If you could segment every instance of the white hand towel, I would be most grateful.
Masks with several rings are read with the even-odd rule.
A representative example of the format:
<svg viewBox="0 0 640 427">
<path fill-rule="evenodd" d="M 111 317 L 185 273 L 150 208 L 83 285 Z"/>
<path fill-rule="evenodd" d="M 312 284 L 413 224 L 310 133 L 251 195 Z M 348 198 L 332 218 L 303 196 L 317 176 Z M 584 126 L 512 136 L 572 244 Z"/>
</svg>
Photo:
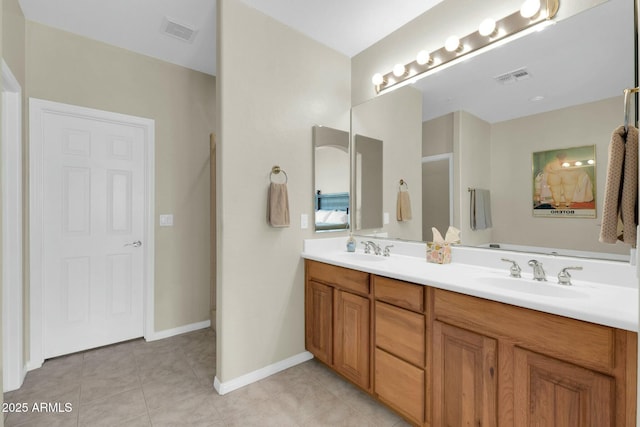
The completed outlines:
<svg viewBox="0 0 640 427">
<path fill-rule="evenodd" d="M 279 183 L 271 183 L 268 190 L 267 205 L 267 222 L 273 227 L 289 227 L 290 223 L 287 185 Z"/>
</svg>

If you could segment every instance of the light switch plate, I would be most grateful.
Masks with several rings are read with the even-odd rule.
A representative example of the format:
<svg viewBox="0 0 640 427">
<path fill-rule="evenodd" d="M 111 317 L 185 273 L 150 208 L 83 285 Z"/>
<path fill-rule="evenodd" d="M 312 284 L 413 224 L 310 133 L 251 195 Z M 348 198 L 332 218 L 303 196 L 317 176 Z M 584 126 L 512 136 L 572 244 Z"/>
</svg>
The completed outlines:
<svg viewBox="0 0 640 427">
<path fill-rule="evenodd" d="M 301 229 L 308 229 L 308 215 L 306 214 L 301 214 Z"/>
<path fill-rule="evenodd" d="M 388 212 L 384 212 L 383 217 L 383 223 L 385 224 L 389 224 L 390 220 L 390 217 Z"/>
<path fill-rule="evenodd" d="M 162 226 L 173 226 L 173 215 L 171 214 L 164 214 L 159 216 L 159 225 Z"/>
</svg>

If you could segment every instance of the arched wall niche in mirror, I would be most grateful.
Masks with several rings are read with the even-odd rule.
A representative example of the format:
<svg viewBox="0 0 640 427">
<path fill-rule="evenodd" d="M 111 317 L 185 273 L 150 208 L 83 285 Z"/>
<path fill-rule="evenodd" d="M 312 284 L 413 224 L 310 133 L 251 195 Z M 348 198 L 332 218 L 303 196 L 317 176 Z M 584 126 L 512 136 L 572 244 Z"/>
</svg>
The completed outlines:
<svg viewBox="0 0 640 427">
<path fill-rule="evenodd" d="M 405 146 L 406 140 L 385 137 L 385 167 L 389 151 L 395 156 L 393 161 L 403 165 L 403 173 L 417 174 L 411 195 L 414 210 L 424 205 L 413 198 L 424 197 L 427 205 L 432 197 L 422 195 L 421 158 L 451 154 L 453 161 L 453 225 L 461 229 L 462 244 L 478 246 L 500 244 L 503 248 L 529 250 L 601 258 L 628 259 L 630 246 L 622 244 L 601 244 L 598 240 L 607 162 L 607 149 L 613 130 L 623 123 L 623 89 L 636 86 L 634 39 L 634 3 L 627 0 L 584 2 L 561 0 L 556 24 L 433 74 L 407 87 L 420 93 L 422 106 L 418 123 L 422 130 L 418 154 Z M 535 152 L 575 147 L 596 145 L 596 218 L 534 218 L 532 214 L 532 157 Z M 420 17 L 403 29 L 354 58 L 354 78 L 366 80 L 372 94 L 371 78 L 362 74 L 362 70 L 383 62 L 386 54 L 400 44 L 417 45 L 415 24 L 426 22 Z M 377 104 L 385 103 L 387 111 L 406 107 L 401 100 L 391 98 L 395 92 L 388 92 L 352 108 L 352 131 L 385 122 L 390 134 L 403 130 L 392 128 L 393 120 L 383 114 L 365 117 L 360 111 L 372 111 Z M 490 193 L 492 227 L 482 230 L 471 230 L 469 188 L 487 189 Z M 392 222 L 381 230 L 364 230 L 364 234 L 381 233 L 393 238 L 424 240 L 423 231 L 432 227 L 427 219 L 420 229 L 401 234 L 394 230 Z M 445 8 L 459 5 L 462 0 L 444 0 L 433 13 L 440 19 L 445 19 Z M 384 210 L 393 212 L 395 200 L 386 196 L 394 190 L 384 186 Z M 367 97 L 354 80 L 353 99 Z M 386 185 L 396 179 L 385 168 L 383 180 Z M 388 57 L 387 62 L 405 62 L 407 58 Z M 449 33 L 442 29 L 439 39 L 446 39 Z M 401 159 L 400 153 L 414 152 Z M 414 212 L 414 218 L 421 217 L 419 210 Z"/>
<path fill-rule="evenodd" d="M 313 134 L 314 184 L 314 200 L 315 232 L 345 230 L 349 228 L 350 212 L 349 208 L 350 202 L 350 175 L 349 132 L 324 126 L 314 126 L 312 130 Z"/>
</svg>

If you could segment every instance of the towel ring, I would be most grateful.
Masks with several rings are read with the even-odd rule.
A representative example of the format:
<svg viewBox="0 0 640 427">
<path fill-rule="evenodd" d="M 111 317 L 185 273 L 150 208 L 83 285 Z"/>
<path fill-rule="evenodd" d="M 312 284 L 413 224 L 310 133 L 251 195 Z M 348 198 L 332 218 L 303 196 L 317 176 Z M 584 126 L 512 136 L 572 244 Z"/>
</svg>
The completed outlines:
<svg viewBox="0 0 640 427">
<path fill-rule="evenodd" d="M 270 181 L 273 182 L 273 175 L 277 175 L 281 173 L 281 172 L 284 174 L 285 178 L 285 184 L 288 183 L 288 177 L 285 171 L 278 166 L 276 165 L 277 166 L 273 166 L 270 175 Z"/>
<path fill-rule="evenodd" d="M 399 183 L 399 187 L 401 190 L 404 189 L 408 190 L 408 186 L 407 182 L 403 179 L 400 179 Z"/>
</svg>

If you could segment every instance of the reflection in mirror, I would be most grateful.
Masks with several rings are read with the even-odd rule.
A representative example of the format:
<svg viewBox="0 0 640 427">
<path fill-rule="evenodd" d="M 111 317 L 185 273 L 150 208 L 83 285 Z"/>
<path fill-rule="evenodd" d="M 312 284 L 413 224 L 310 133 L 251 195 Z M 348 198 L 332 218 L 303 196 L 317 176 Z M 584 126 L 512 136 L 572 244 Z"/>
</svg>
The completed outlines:
<svg viewBox="0 0 640 427">
<path fill-rule="evenodd" d="M 446 154 L 429 156 L 422 158 L 422 222 L 423 226 L 422 235 L 422 241 L 432 241 L 432 226 L 439 230 L 447 230 L 449 225 L 453 224 L 453 156 L 451 152 Z"/>
<path fill-rule="evenodd" d="M 378 229 L 382 228 L 383 222 L 383 194 L 382 190 L 383 178 L 383 141 L 357 134 L 355 136 L 355 172 L 354 177 L 355 195 L 355 209 L 356 215 L 355 230 L 372 229 Z"/>
<path fill-rule="evenodd" d="M 451 154 L 453 158 L 453 225 L 461 229 L 462 244 L 486 247 L 497 244 L 504 248 L 557 253 L 575 256 L 628 260 L 629 246 L 600 244 L 598 239 L 608 154 L 607 149 L 613 130 L 623 122 L 623 90 L 634 86 L 634 3 L 624 0 L 609 0 L 558 22 L 539 33 L 533 33 L 429 76 L 412 85 L 423 94 L 422 127 L 422 157 Z M 535 218 L 532 213 L 532 153 L 581 146 L 596 145 L 596 218 Z M 468 188 L 490 189 L 493 227 L 487 230 L 473 231 L 470 226 L 470 200 Z M 429 219 L 424 211 L 422 229 L 411 236 L 388 235 L 413 240 L 430 240 L 430 230 L 439 220 Z M 392 145 L 394 152 L 402 152 L 401 141 L 390 142 L 385 136 L 385 142 Z M 424 204 L 431 205 L 434 196 L 422 193 Z M 394 94 L 390 92 L 364 103 L 373 103 Z M 405 157 L 406 169 L 411 171 L 413 158 Z M 612 30 L 604 32 L 586 30 L 599 27 Z M 367 118 L 377 124 L 388 118 Z M 363 121 L 354 113 L 353 121 Z M 384 205 L 384 212 L 394 208 Z M 384 182 L 394 178 L 385 176 Z"/>
<path fill-rule="evenodd" d="M 349 229 L 349 187 L 350 183 L 349 172 L 349 136 L 348 132 L 323 126 L 313 126 L 314 166 L 314 191 L 315 231 L 332 231 Z"/>
</svg>

